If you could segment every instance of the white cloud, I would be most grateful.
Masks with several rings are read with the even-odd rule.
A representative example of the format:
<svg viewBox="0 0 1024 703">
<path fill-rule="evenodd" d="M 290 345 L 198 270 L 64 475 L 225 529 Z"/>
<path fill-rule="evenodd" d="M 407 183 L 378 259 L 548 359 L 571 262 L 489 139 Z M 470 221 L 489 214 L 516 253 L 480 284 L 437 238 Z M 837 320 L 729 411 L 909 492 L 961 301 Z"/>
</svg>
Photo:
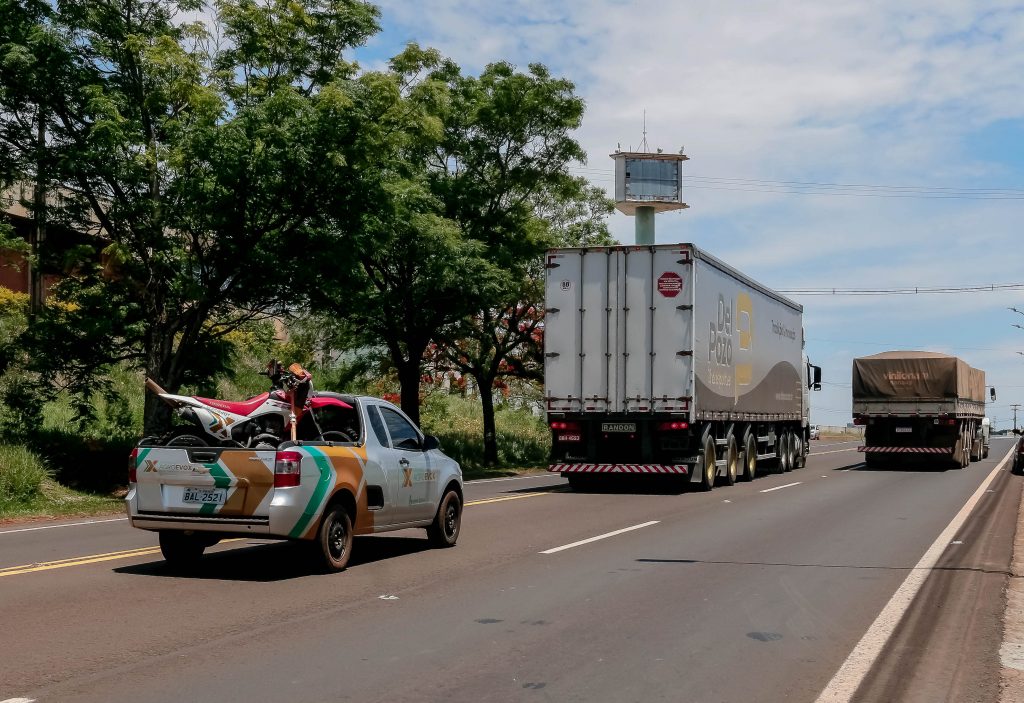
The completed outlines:
<svg viewBox="0 0 1024 703">
<path fill-rule="evenodd" d="M 959 187 L 1024 186 L 1024 164 L 970 152 L 969 135 L 1004 120 L 1024 120 L 1024 4 L 1006 1 L 903 0 L 836 3 L 813 0 L 751 0 L 742 3 L 710 2 L 490 0 L 379 1 L 389 33 L 378 40 L 399 45 L 408 39 L 439 48 L 472 72 L 503 58 L 521 65 L 537 60 L 575 81 L 589 108 L 578 136 L 590 156 L 584 175 L 606 187 L 611 187 L 611 150 L 641 142 L 641 116 L 646 109 L 650 144 L 675 150 L 683 143 L 691 157 L 686 174 L 750 179 Z M 959 285 L 1024 281 L 1023 201 L 998 201 L 832 197 L 708 189 L 705 182 L 687 181 L 686 198 L 692 209 L 658 217 L 658 241 L 693 241 L 773 287 Z M 987 364 L 1005 385 L 1024 387 L 1024 358 L 1017 356 L 1006 305 L 1024 303 L 1024 293 L 892 298 L 806 298 L 808 338 L 853 340 L 856 344 L 813 343 L 833 378 L 848 379 L 850 357 L 881 350 L 876 342 L 920 342 L 963 352 L 973 364 Z M 842 415 L 850 400 L 832 387 L 820 404 Z M 632 241 L 632 219 L 616 214 L 611 228 L 622 241 Z M 992 352 L 969 352 L 968 348 L 998 349 Z"/>
</svg>

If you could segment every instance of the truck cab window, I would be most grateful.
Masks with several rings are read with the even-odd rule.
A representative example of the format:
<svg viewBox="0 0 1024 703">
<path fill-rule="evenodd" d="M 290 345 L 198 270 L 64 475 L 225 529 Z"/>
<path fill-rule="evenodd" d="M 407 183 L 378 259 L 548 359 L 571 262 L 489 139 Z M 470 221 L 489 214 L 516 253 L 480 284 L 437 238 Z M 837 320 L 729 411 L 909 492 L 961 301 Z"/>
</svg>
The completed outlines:
<svg viewBox="0 0 1024 703">
<path fill-rule="evenodd" d="M 379 408 L 392 438 L 392 446 L 397 449 L 412 450 L 421 450 L 421 443 L 419 434 L 412 424 L 395 411 L 388 408 Z"/>
</svg>

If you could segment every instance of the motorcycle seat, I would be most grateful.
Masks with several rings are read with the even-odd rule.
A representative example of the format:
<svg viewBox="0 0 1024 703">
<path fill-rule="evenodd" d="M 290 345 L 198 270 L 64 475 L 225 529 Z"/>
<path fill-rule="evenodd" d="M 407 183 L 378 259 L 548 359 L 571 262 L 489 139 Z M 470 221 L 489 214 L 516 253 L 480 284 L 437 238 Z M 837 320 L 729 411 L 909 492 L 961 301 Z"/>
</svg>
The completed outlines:
<svg viewBox="0 0 1024 703">
<path fill-rule="evenodd" d="M 263 393 L 244 401 L 235 402 L 197 397 L 195 399 L 208 406 L 242 416 L 247 416 L 253 412 L 263 404 L 269 397 L 269 393 Z"/>
</svg>

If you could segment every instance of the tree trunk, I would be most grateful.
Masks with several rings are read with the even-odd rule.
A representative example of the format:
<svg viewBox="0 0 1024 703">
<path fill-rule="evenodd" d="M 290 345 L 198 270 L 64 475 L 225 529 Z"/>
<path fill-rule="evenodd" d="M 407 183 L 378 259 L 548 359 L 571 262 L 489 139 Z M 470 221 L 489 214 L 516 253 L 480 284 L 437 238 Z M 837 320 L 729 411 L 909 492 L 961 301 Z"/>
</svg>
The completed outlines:
<svg viewBox="0 0 1024 703">
<path fill-rule="evenodd" d="M 146 375 L 167 391 L 173 393 L 177 392 L 179 384 L 172 379 L 165 378 L 163 370 L 166 365 L 166 360 L 162 352 L 165 346 L 162 332 L 154 327 L 145 334 L 145 371 Z M 156 395 L 147 388 L 145 392 L 144 419 L 144 435 L 155 435 L 164 433 L 171 427 L 172 421 L 171 409 Z"/>
<path fill-rule="evenodd" d="M 477 377 L 478 382 L 483 415 L 484 445 L 484 463 L 490 467 L 498 463 L 498 451 L 496 435 L 495 413 L 493 399 L 493 378 L 483 378 Z"/>
<path fill-rule="evenodd" d="M 420 356 L 414 359 L 404 360 L 400 363 L 396 364 L 398 372 L 400 387 L 401 409 L 418 427 L 420 423 L 419 402 L 420 367 Z"/>
</svg>

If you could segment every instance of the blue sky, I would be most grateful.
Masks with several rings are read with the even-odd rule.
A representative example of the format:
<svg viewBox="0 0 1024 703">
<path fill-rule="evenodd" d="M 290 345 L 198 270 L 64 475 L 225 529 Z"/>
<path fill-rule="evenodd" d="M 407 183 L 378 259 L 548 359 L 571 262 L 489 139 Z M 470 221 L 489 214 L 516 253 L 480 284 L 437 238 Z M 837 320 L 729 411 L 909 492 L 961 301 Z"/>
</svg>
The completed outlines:
<svg viewBox="0 0 1024 703">
<path fill-rule="evenodd" d="M 649 144 L 688 153 L 683 189 L 690 210 L 658 216 L 658 242 L 693 242 L 773 288 L 939 286 L 1024 283 L 1024 3 L 889 0 L 837 3 L 750 0 L 744 3 L 587 0 L 421 0 L 380 0 L 384 30 L 356 55 L 365 68 L 377 67 L 409 41 L 437 48 L 473 73 L 496 59 L 523 65 L 538 60 L 574 82 L 589 107 L 578 137 L 590 156 L 576 171 L 610 190 L 613 149 L 640 144 L 643 110 L 647 110 Z M 966 294 L 870 297 L 792 296 L 804 305 L 807 352 L 823 369 L 826 388 L 813 399 L 813 422 L 835 425 L 850 421 L 850 359 L 888 349 L 917 348 L 955 353 L 985 371 L 1000 395 L 988 412 L 1000 427 L 1012 424 L 1009 404 L 1024 401 L 1024 334 L 1011 323 L 1024 323 L 1008 306 L 1024 309 L 1024 290 Z M 904 186 L 936 189 L 1017 189 L 1011 199 L 872 197 L 756 191 L 793 189 L 748 187 L 750 181 L 787 181 Z M 611 220 L 612 231 L 623 243 L 633 240 L 633 220 L 617 213 Z"/>
</svg>

